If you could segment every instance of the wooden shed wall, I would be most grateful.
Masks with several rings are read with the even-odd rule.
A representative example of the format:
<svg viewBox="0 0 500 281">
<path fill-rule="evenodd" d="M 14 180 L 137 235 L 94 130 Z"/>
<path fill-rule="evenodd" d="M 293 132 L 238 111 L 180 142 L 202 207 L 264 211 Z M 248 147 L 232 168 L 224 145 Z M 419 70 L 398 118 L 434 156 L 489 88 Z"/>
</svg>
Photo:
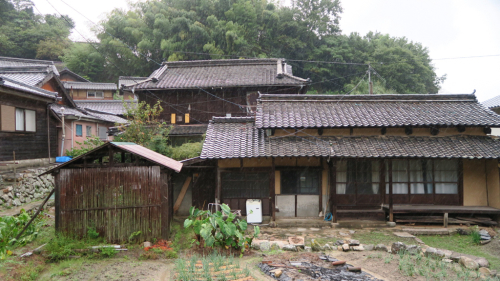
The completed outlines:
<svg viewBox="0 0 500 281">
<path fill-rule="evenodd" d="M 84 237 L 89 227 L 95 227 L 99 234 L 110 242 L 118 242 L 127 240 L 131 233 L 138 231 L 142 232 L 140 239 L 165 238 L 168 234 L 170 218 L 170 209 L 166 200 L 161 199 L 167 196 L 161 196 L 168 188 L 165 178 L 166 174 L 161 174 L 159 166 L 145 167 L 128 167 L 73 169 L 62 169 L 56 176 L 56 183 L 59 194 L 56 193 L 56 199 L 59 203 L 56 212 L 56 230 L 64 232 L 74 234 L 80 237 Z"/>
</svg>

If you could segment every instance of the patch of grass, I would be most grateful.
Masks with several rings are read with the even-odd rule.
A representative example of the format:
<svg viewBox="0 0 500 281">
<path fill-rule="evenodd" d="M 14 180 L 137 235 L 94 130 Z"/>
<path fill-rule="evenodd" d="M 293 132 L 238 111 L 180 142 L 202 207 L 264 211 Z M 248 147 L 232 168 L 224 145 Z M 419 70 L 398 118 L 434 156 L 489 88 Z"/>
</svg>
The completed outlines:
<svg viewBox="0 0 500 281">
<path fill-rule="evenodd" d="M 454 235 L 436 236 L 418 236 L 427 246 L 438 248 L 454 251 L 460 253 L 472 255 L 486 258 L 490 263 L 490 268 L 494 270 L 500 270 L 500 256 L 492 254 L 484 250 L 483 246 L 475 244 L 471 236 L 466 235 L 452 234 Z"/>
<path fill-rule="evenodd" d="M 191 248 L 194 242 L 195 236 L 193 231 L 192 228 L 185 228 L 179 224 L 176 223 L 172 225 L 171 231 L 173 234 L 174 239 L 173 240 L 172 246 L 174 250 L 174 251 L 178 252 L 181 250 L 187 249 Z"/>
<path fill-rule="evenodd" d="M 193 255 L 190 259 L 180 258 L 175 261 L 175 273 L 174 280 L 234 280 L 250 276 L 250 272 L 246 267 L 245 269 L 241 268 L 239 260 L 234 258 L 234 256 L 224 256 L 215 252 L 204 257 L 201 257 L 197 255 Z"/>
<path fill-rule="evenodd" d="M 371 244 L 375 245 L 380 244 L 384 244 L 389 246 L 393 243 L 398 241 L 407 244 L 416 244 L 415 240 L 410 238 L 401 238 L 397 237 L 390 232 L 373 230 L 369 232 L 357 232 L 352 235 L 352 239 L 358 240 L 363 244 Z"/>
<path fill-rule="evenodd" d="M 111 251 L 110 248 L 100 248 L 101 254 L 100 255 L 88 250 L 92 246 L 99 245 L 103 245 L 105 242 L 103 238 L 92 239 L 88 238 L 81 239 L 75 238 L 69 235 L 59 234 L 53 239 L 48 242 L 44 249 L 47 255 L 47 261 L 51 262 L 55 262 L 66 259 L 70 256 L 85 256 L 93 258 L 104 257 L 112 257 L 116 251 L 114 248 Z M 77 251 L 82 250 L 84 251 Z"/>
</svg>

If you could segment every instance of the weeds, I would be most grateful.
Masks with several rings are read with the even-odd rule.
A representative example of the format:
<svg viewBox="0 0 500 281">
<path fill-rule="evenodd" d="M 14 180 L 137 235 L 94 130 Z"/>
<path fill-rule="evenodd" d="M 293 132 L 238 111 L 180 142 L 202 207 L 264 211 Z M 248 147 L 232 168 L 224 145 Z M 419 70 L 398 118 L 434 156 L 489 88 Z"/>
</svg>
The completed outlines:
<svg viewBox="0 0 500 281">
<path fill-rule="evenodd" d="M 250 272 L 248 268 L 242 269 L 239 262 L 232 256 L 224 256 L 215 252 L 202 258 L 201 256 L 194 255 L 188 260 L 180 258 L 175 261 L 175 280 L 234 280 L 250 276 Z"/>
<path fill-rule="evenodd" d="M 102 257 L 109 258 L 114 257 L 117 253 L 116 249 L 113 247 L 105 247 L 101 248 L 101 253 L 100 253 Z"/>
<path fill-rule="evenodd" d="M 471 229 L 471 235 L 470 233 L 473 243 L 477 245 L 480 245 L 481 239 L 481 235 L 479 234 L 479 230 L 477 225 Z"/>
</svg>

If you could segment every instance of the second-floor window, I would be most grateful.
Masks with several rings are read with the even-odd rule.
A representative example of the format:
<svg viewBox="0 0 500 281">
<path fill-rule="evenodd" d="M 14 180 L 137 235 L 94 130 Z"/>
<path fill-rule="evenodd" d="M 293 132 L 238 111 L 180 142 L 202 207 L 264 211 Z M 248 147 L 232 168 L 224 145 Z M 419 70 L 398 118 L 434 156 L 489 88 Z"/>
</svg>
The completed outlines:
<svg viewBox="0 0 500 281">
<path fill-rule="evenodd" d="M 15 127 L 16 131 L 32 132 L 36 132 L 36 112 L 37 111 L 18 108 L 16 108 L 15 111 Z"/>
<path fill-rule="evenodd" d="M 90 126 L 86 126 L 86 135 L 87 137 L 91 137 L 92 135 L 92 127 Z"/>
<path fill-rule="evenodd" d="M 82 130 L 82 126 L 81 124 L 77 124 L 76 127 L 76 136 L 77 136 L 81 137 L 83 134 Z"/>
<path fill-rule="evenodd" d="M 87 97 L 90 98 L 104 98 L 104 93 L 101 91 L 87 91 Z"/>
</svg>

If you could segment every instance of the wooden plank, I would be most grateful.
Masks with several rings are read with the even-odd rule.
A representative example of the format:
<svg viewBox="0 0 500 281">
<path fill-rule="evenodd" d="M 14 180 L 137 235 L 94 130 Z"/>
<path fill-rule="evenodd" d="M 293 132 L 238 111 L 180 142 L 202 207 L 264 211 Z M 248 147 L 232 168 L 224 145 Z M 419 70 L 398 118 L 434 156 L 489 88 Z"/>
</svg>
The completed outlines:
<svg viewBox="0 0 500 281">
<path fill-rule="evenodd" d="M 392 172 L 392 160 L 390 159 L 388 160 L 389 186 L 389 220 L 390 222 L 394 222 L 394 218 L 393 201 L 393 191 Z"/>
<path fill-rule="evenodd" d="M 270 184 L 269 183 L 270 189 L 270 205 L 271 211 L 272 221 L 276 221 L 276 213 L 275 200 L 276 196 L 275 191 L 275 170 L 276 172 L 275 165 L 275 158 L 272 158 L 272 168 L 270 174 L 270 180 L 269 178 Z"/>
<path fill-rule="evenodd" d="M 457 217 L 457 219 L 466 220 L 476 223 L 478 223 L 490 226 L 494 226 L 498 225 L 498 223 L 494 221 L 480 220 L 475 218 Z"/>
<path fill-rule="evenodd" d="M 178 197 L 175 202 L 173 209 L 174 209 L 174 213 L 176 213 L 180 207 L 184 198 L 188 188 L 191 182 L 192 178 L 191 176 L 187 177 L 179 194 Z"/>
<path fill-rule="evenodd" d="M 169 189 L 174 187 L 169 186 L 169 178 L 170 176 L 166 170 L 162 170 L 160 177 L 161 177 L 160 184 L 161 209 L 161 237 L 164 239 L 168 239 L 169 233 L 170 218 L 169 209 Z"/>
</svg>

